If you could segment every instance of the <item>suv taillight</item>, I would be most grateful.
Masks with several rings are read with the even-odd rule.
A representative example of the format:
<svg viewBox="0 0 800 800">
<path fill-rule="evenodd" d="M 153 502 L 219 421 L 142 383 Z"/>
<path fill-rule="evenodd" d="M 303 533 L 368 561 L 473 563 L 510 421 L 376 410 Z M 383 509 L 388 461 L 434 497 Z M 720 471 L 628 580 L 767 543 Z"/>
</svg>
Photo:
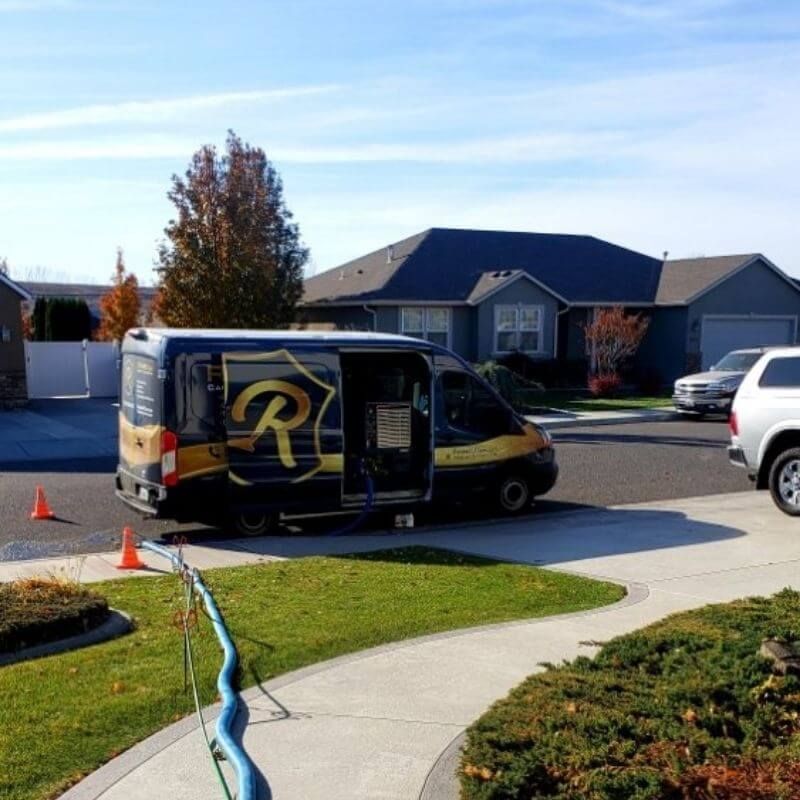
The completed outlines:
<svg viewBox="0 0 800 800">
<path fill-rule="evenodd" d="M 732 436 L 738 436 L 738 422 L 736 413 L 735 411 L 730 413 L 729 420 L 729 428 Z"/>
<path fill-rule="evenodd" d="M 165 486 L 170 487 L 175 487 L 178 483 L 177 454 L 177 448 L 178 442 L 177 437 L 172 431 L 164 430 L 161 436 L 161 465 L 162 481 Z"/>
</svg>

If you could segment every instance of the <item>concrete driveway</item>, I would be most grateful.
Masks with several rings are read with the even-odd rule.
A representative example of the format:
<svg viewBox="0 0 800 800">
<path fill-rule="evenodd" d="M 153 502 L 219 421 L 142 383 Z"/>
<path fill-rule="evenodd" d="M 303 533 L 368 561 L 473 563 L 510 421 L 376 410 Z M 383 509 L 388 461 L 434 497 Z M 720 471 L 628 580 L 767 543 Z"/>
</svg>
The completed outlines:
<svg viewBox="0 0 800 800">
<path fill-rule="evenodd" d="M 781 515 L 764 494 L 738 493 L 564 514 L 499 524 L 460 526 L 398 536 L 367 536 L 337 539 L 301 538 L 219 543 L 220 557 L 234 548 L 239 555 L 286 557 L 422 543 L 611 579 L 629 585 L 629 597 L 617 605 L 584 614 L 487 627 L 409 641 L 342 658 L 279 678 L 245 692 L 244 744 L 260 771 L 262 796 L 293 799 L 455 798 L 453 771 L 460 733 L 495 700 L 545 663 L 596 652 L 588 642 L 603 641 L 677 611 L 754 594 L 771 594 L 786 586 L 800 587 L 800 522 Z M 133 800 L 162 796 L 173 798 L 217 798 L 219 790 L 194 719 L 187 719 L 131 749 L 69 791 L 64 797 Z"/>
</svg>

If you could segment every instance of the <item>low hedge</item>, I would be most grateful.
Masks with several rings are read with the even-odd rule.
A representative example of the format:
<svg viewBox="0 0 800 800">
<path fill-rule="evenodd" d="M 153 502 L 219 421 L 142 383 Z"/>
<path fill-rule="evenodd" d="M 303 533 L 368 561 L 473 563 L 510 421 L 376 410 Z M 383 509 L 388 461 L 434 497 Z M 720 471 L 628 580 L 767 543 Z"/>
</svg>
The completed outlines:
<svg viewBox="0 0 800 800">
<path fill-rule="evenodd" d="M 465 800 L 555 798 L 559 800 L 787 800 L 800 797 L 800 681 L 795 676 L 777 676 L 758 651 L 763 638 L 773 636 L 790 641 L 800 639 L 800 593 L 787 589 L 771 598 L 755 598 L 682 613 L 606 644 L 595 659 L 582 658 L 532 676 L 494 706 L 469 729 L 460 771 L 461 795 Z"/>
<path fill-rule="evenodd" d="M 105 598 L 75 583 L 53 579 L 26 579 L 0 585 L 0 652 L 5 653 L 18 651 L 25 648 L 61 639 L 90 630 L 105 621 L 109 615 L 108 603 Z"/>
</svg>

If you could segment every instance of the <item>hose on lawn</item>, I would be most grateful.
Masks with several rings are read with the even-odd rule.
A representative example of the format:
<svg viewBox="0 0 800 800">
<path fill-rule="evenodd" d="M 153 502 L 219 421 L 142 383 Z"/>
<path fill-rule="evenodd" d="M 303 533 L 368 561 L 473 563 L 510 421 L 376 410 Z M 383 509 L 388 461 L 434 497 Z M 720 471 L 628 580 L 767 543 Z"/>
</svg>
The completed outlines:
<svg viewBox="0 0 800 800">
<path fill-rule="evenodd" d="M 196 593 L 202 601 L 224 653 L 224 660 L 217 679 L 217 686 L 222 702 L 222 710 L 215 725 L 215 739 L 210 741 L 206 733 L 194 673 L 193 661 L 187 626 L 184 621 L 187 649 L 187 659 L 192 678 L 195 702 L 203 731 L 219 778 L 226 796 L 230 800 L 231 796 L 219 766 L 215 745 L 219 746 L 226 759 L 231 763 L 237 775 L 238 787 L 237 800 L 256 800 L 256 780 L 254 767 L 244 750 L 234 737 L 232 727 L 238 708 L 238 694 L 233 687 L 233 680 L 238 661 L 236 649 L 212 595 L 203 582 L 198 570 L 185 564 L 179 550 L 178 555 L 149 540 L 141 540 L 140 546 L 169 560 L 187 584 L 187 604 L 192 593 Z"/>
</svg>

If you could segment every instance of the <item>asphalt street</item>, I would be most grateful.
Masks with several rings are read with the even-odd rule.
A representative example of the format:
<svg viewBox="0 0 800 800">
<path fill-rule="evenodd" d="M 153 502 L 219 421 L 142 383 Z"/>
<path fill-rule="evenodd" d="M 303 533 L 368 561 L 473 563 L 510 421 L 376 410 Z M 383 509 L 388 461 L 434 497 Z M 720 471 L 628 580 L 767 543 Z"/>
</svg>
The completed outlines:
<svg viewBox="0 0 800 800">
<path fill-rule="evenodd" d="M 677 421 L 596 426 L 553 431 L 561 471 L 558 484 L 547 497 L 537 502 L 533 514 L 547 514 L 587 507 L 651 501 L 747 490 L 751 485 L 742 471 L 728 464 L 725 448 L 730 436 L 723 421 Z M 218 537 L 219 533 L 164 521 L 146 521 L 122 505 L 114 495 L 112 459 L 101 459 L 85 462 L 60 463 L 47 472 L 7 471 L 0 474 L 0 560 L 30 558 L 59 553 L 101 551 L 117 547 L 123 525 L 130 525 L 143 536 L 171 540 L 176 532 L 192 539 Z M 29 516 L 37 483 L 42 485 L 58 518 L 53 521 L 30 521 Z M 326 521 L 314 524 L 315 533 L 333 523 Z M 433 521 L 448 521 L 438 513 Z M 464 512 L 452 512 L 463 519 Z"/>
</svg>

